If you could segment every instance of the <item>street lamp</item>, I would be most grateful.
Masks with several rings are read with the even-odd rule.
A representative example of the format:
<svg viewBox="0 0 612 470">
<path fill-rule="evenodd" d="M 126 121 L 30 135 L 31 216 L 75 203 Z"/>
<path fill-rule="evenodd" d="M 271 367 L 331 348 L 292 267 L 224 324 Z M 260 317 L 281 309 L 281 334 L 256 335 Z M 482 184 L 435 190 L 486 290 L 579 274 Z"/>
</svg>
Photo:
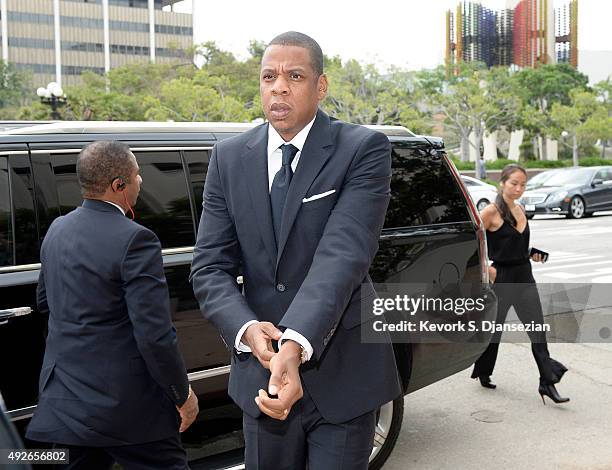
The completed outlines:
<svg viewBox="0 0 612 470">
<path fill-rule="evenodd" d="M 61 118 L 58 111 L 59 106 L 66 104 L 66 96 L 63 90 L 59 84 L 55 82 L 50 82 L 46 88 L 39 87 L 36 92 L 41 101 L 41 103 L 50 105 L 52 110 L 52 119 L 56 120 L 60 120 Z"/>
</svg>

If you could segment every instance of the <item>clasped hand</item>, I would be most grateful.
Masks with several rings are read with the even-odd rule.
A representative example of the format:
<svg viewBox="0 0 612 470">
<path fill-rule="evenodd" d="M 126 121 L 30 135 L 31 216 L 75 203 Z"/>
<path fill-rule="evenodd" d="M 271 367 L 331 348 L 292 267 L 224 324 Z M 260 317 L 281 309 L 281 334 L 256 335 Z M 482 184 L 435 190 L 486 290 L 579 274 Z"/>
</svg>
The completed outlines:
<svg viewBox="0 0 612 470">
<path fill-rule="evenodd" d="M 267 392 L 260 389 L 255 401 L 261 412 L 275 419 L 282 420 L 286 419 L 292 407 L 303 396 L 303 392 L 299 371 L 301 348 L 299 344 L 290 340 L 284 341 L 277 354 L 272 347 L 272 340 L 279 340 L 282 334 L 274 325 L 268 322 L 259 322 L 248 327 L 243 336 L 243 340 L 251 349 L 252 353 L 259 361 L 263 367 L 270 370 L 271 374 Z"/>
</svg>

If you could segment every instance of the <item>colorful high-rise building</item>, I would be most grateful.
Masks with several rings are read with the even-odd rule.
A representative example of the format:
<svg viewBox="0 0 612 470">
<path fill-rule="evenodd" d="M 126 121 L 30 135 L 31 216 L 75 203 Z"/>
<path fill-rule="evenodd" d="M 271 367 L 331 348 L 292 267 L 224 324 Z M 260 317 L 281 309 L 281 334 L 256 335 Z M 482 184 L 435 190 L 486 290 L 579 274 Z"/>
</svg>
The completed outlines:
<svg viewBox="0 0 612 470">
<path fill-rule="evenodd" d="M 489 66 L 503 66 L 536 67 L 542 64 L 552 64 L 565 61 L 578 68 L 577 33 L 578 0 L 570 0 L 568 4 L 556 9 L 553 5 L 553 0 L 508 0 L 506 8 L 497 12 L 485 7 L 478 1 L 466 1 L 459 4 L 455 11 L 449 10 L 446 15 L 446 60 L 449 68 L 461 61 L 471 62 L 476 61 L 482 62 Z"/>
</svg>

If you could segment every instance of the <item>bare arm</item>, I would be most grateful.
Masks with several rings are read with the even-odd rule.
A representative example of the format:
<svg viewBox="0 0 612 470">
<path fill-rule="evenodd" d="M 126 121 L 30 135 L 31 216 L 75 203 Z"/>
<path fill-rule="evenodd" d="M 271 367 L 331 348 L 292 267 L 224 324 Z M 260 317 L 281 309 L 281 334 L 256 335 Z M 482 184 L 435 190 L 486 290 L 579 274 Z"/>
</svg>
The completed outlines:
<svg viewBox="0 0 612 470">
<path fill-rule="evenodd" d="M 501 225 L 502 221 L 498 211 L 494 204 L 490 204 L 484 208 L 480 214 L 482 219 L 485 230 L 497 230 Z M 492 283 L 495 282 L 497 271 L 493 266 L 489 266 L 488 269 L 490 282 Z"/>
</svg>

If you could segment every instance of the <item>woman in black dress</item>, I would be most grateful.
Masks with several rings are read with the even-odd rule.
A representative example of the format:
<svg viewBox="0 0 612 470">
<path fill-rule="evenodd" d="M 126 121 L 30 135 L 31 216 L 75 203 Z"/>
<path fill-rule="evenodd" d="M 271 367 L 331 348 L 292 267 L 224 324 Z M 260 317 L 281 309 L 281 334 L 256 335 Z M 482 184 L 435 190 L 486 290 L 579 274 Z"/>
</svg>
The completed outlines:
<svg viewBox="0 0 612 470">
<path fill-rule="evenodd" d="M 523 324 L 535 323 L 543 325 L 543 313 L 535 281 L 532 274 L 529 252 L 529 224 L 523 208 L 515 202 L 523 195 L 527 178 L 526 171 L 518 165 L 510 164 L 501 171 L 500 188 L 495 204 L 491 204 L 482 211 L 481 215 L 487 234 L 488 255 L 493 262 L 489 271 L 498 300 L 497 325 L 503 324 L 512 305 Z M 543 400 L 546 395 L 556 403 L 568 402 L 569 398 L 560 397 L 554 385 L 560 381 L 567 368 L 550 357 L 547 345 L 545 332 L 529 332 L 533 355 L 540 373 L 539 393 Z M 490 379 L 496 361 L 501 333 L 496 331 L 488 347 L 475 364 L 471 378 L 478 378 L 483 387 L 493 389 L 497 386 Z M 543 261 L 540 254 L 535 254 L 530 259 L 537 262 Z"/>
</svg>

